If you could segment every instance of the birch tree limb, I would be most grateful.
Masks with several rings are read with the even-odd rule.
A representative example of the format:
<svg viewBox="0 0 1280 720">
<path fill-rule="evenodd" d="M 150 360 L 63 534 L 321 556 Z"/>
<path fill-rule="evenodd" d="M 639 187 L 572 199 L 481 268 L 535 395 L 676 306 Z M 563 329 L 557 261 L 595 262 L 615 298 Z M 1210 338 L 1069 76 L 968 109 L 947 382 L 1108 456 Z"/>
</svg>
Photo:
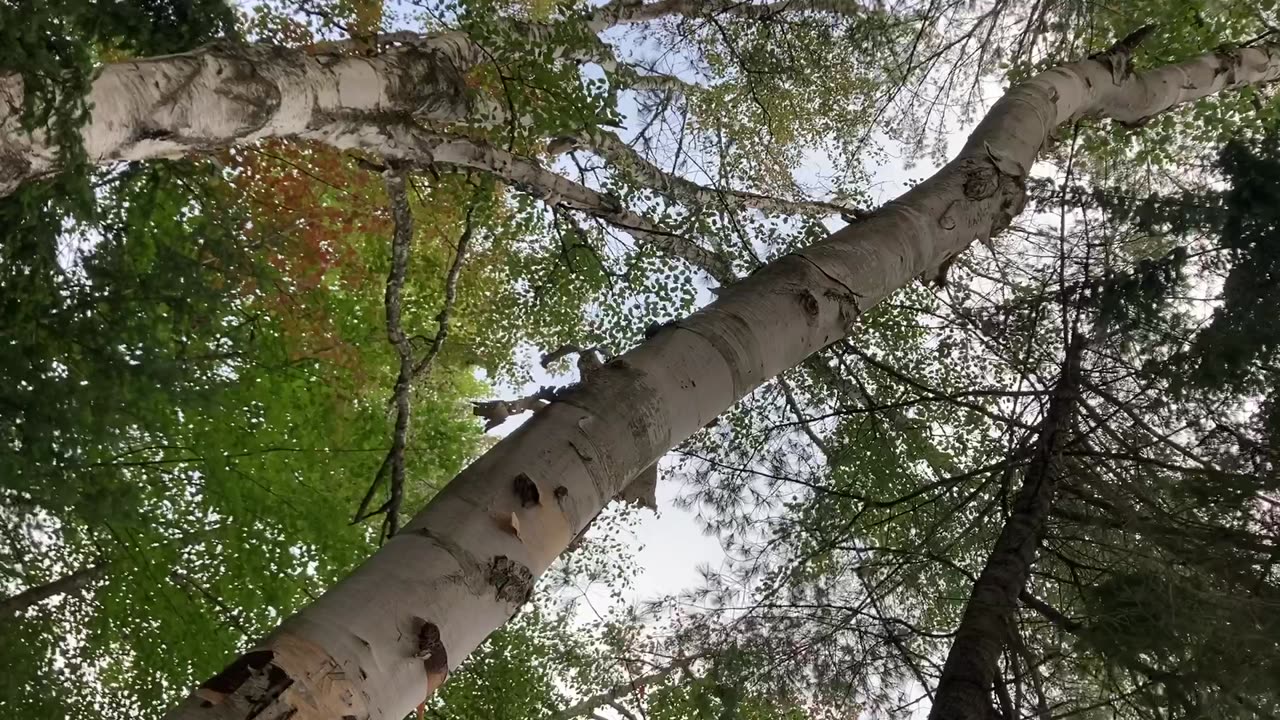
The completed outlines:
<svg viewBox="0 0 1280 720">
<path fill-rule="evenodd" d="M 104 563 L 98 563 L 75 571 L 45 584 L 33 587 L 6 598 L 0 600 L 0 621 L 15 615 L 25 609 L 50 598 L 61 595 L 78 594 L 91 584 L 104 576 L 108 565 Z"/>
<path fill-rule="evenodd" d="M 832 202 L 791 200 L 745 191 L 710 188 L 664 170 L 644 157 L 614 133 L 603 129 L 595 129 L 572 138 L 553 141 L 548 148 L 561 152 L 584 147 L 633 174 L 642 184 L 675 199 L 689 201 L 704 206 L 715 207 L 722 206 L 753 209 L 772 213 L 806 215 L 857 215 L 860 211 Z"/>
<path fill-rule="evenodd" d="M 615 0 L 595 10 L 589 21 L 600 30 L 616 25 L 648 22 L 672 16 L 701 17 L 723 16 L 747 19 L 766 19 L 782 13 L 819 13 L 852 18 L 864 17 L 872 11 L 854 0 L 779 0 L 775 2 L 759 3 L 745 2 L 738 0 L 662 0 L 646 3 L 635 0 Z"/>
<path fill-rule="evenodd" d="M 286 137 L 321 141 L 340 148 L 360 146 L 359 125 L 348 122 L 353 117 L 398 113 L 443 122 L 462 120 L 471 110 L 463 73 L 477 62 L 475 49 L 463 34 L 450 33 L 426 37 L 421 43 L 394 48 L 374 57 L 334 54 L 312 55 L 303 50 L 261 45 L 214 44 L 188 53 L 105 65 L 87 99 L 91 115 L 80 133 L 90 163 L 175 157 L 198 151 L 209 151 L 268 137 Z M 22 182 L 50 174 L 59 167 L 59 150 L 42 130 L 30 134 L 19 126 L 24 84 L 17 74 L 0 74 L 0 196 L 11 192 Z"/>
<path fill-rule="evenodd" d="M 627 208 L 615 197 L 599 192 L 542 167 L 536 162 L 476 139 L 436 135 L 422 130 L 409 130 L 410 138 L 406 138 L 406 144 L 416 145 L 433 162 L 481 170 L 497 176 L 518 189 L 542 200 L 550 206 L 561 206 L 583 212 L 627 233 L 668 255 L 684 260 L 722 283 L 729 283 L 733 278 L 733 271 L 729 264 L 717 254 Z"/>
<path fill-rule="evenodd" d="M 526 601 L 535 582 L 591 518 L 638 474 L 760 384 L 845 336 L 863 313 L 895 290 L 967 248 L 974 239 L 999 233 L 1022 208 L 1025 174 L 1054 127 L 1084 115 L 1132 122 L 1221 90 L 1280 78 L 1280 47 L 1267 45 L 1209 54 L 1133 76 L 1126 72 L 1130 49 L 1123 46 L 1093 58 L 1047 70 L 1011 89 L 988 113 L 956 157 L 936 174 L 864 219 L 818 243 L 781 258 L 728 288 L 709 306 L 658 331 L 634 349 L 609 361 L 585 382 L 560 397 L 467 468 L 362 566 L 206 683 L 167 715 L 171 720 L 399 719 L 440 686 L 449 672 Z"/>
<path fill-rule="evenodd" d="M 616 685 L 596 695 L 584 699 L 549 716 L 544 720 L 567 720 L 589 714 L 601 706 L 610 705 L 618 700 L 635 692 L 637 688 L 659 683 L 681 669 L 686 668 L 692 663 L 706 656 L 710 653 L 700 653 L 677 659 L 671 663 L 649 674 L 637 677 L 627 682 Z"/>
</svg>

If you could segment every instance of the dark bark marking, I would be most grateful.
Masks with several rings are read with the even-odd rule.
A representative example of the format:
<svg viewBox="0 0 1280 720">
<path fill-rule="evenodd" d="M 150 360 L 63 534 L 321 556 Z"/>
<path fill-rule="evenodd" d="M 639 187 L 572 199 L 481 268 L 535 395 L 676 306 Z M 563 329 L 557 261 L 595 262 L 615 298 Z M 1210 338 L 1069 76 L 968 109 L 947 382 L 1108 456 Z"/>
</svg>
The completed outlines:
<svg viewBox="0 0 1280 720">
<path fill-rule="evenodd" d="M 1026 203 L 1025 180 L 1024 178 L 1001 175 L 999 188 L 1001 195 L 1001 204 L 991 227 L 990 236 L 995 236 L 1010 226 L 1014 217 L 1018 216 L 1024 208 Z"/>
<path fill-rule="evenodd" d="M 271 708 L 294 681 L 284 670 L 273 663 L 274 652 L 263 649 L 248 652 L 239 657 L 218 674 L 201 685 L 196 694 L 201 700 L 201 706 L 207 708 L 222 703 L 227 696 L 240 695 L 249 708 L 244 720 L 251 720 Z M 269 716 L 277 720 L 284 720 L 296 713 L 298 709 L 286 706 L 277 708 L 278 712 Z"/>
<path fill-rule="evenodd" d="M 533 577 L 531 571 L 521 564 L 511 560 L 505 556 L 495 556 L 490 563 L 488 579 L 490 584 L 494 587 L 496 598 L 501 601 L 517 604 L 522 604 L 528 600 L 532 593 L 533 587 Z"/>
<path fill-rule="evenodd" d="M 167 129 L 153 127 L 144 125 L 138 129 L 133 138 L 135 143 L 149 140 L 154 141 L 160 141 L 174 139 L 175 133 Z"/>
<path fill-rule="evenodd" d="M 468 88 L 465 75 L 467 68 L 458 68 L 445 53 L 415 49 L 406 49 L 398 60 L 388 92 L 391 105 L 433 119 L 454 119 L 466 113 L 468 104 Z"/>
<path fill-rule="evenodd" d="M 417 648 L 414 657 L 423 661 L 424 668 L 428 675 L 443 674 L 448 672 L 448 658 L 446 649 L 443 644 L 438 626 L 424 619 L 419 630 Z"/>
<path fill-rule="evenodd" d="M 645 327 L 644 335 L 645 339 L 651 339 L 664 329 L 666 328 L 675 326 L 676 322 L 673 320 L 669 320 L 661 323 L 656 322 L 652 323 Z"/>
<path fill-rule="evenodd" d="M 983 200 L 990 197 L 996 193 L 1000 185 L 999 180 L 1001 173 L 994 164 L 994 159 L 993 164 L 980 166 L 968 174 L 964 183 L 964 195 L 971 200 Z"/>
<path fill-rule="evenodd" d="M 220 672 L 200 685 L 201 689 L 209 690 L 222 695 L 231 695 L 240 687 L 252 677 L 271 664 L 275 654 L 269 650 L 255 650 L 243 654 Z"/>
<path fill-rule="evenodd" d="M 812 325 L 816 323 L 820 310 L 819 302 L 812 292 L 803 289 L 797 296 L 802 309 L 805 313 L 808 324 Z"/>
<path fill-rule="evenodd" d="M 283 101 L 283 94 L 279 86 L 261 73 L 255 58 L 234 55 L 222 58 L 232 70 L 225 80 L 214 87 L 213 93 L 227 98 L 240 105 L 245 113 L 245 118 L 236 132 L 237 135 L 244 135 L 261 129 L 277 114 Z"/>
<path fill-rule="evenodd" d="M 515 494 L 520 501 L 522 507 L 526 508 L 540 505 L 540 492 L 535 482 L 526 474 L 521 473 L 516 476 L 514 483 L 514 490 Z"/>
</svg>

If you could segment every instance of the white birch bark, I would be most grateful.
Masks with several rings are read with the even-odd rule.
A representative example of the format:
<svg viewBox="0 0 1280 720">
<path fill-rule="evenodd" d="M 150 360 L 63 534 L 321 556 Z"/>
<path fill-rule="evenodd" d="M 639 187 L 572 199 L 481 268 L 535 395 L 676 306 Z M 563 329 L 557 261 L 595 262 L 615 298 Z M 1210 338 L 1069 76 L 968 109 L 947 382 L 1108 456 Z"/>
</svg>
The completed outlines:
<svg viewBox="0 0 1280 720">
<path fill-rule="evenodd" d="M 261 45 L 214 44 L 188 53 L 107 65 L 95 81 L 88 99 L 92 112 L 81 134 L 90 163 L 176 157 L 196 151 L 212 150 L 267 137 L 286 137 L 317 140 L 339 147 L 360 147 L 365 137 L 358 131 L 385 113 L 408 113 L 425 120 L 448 121 L 464 118 L 471 109 L 462 73 L 476 62 L 476 50 L 462 34 L 452 33 L 427 37 L 415 45 L 395 48 L 374 57 L 337 54 L 310 54 L 304 50 Z M 24 83 L 16 74 L 0 74 L 0 196 L 10 193 L 22 182 L 49 174 L 59 166 L 59 152 L 44 132 L 27 133 L 19 125 Z"/>
<path fill-rule="evenodd" d="M 864 16 L 874 12 L 856 0 L 779 0 L 775 2 L 754 3 L 741 0 L 660 0 L 648 3 L 635 0 L 615 0 L 595 10 L 590 19 L 594 27 L 601 30 L 616 25 L 648 22 L 672 16 L 697 17 L 721 16 L 748 19 L 765 19 L 783 13 L 816 13 L 855 18 Z"/>
<path fill-rule="evenodd" d="M 536 162 L 478 140 L 445 136 L 436 136 L 409 128 L 393 153 L 407 160 L 428 161 L 482 170 L 498 177 L 515 187 L 553 206 L 560 205 L 587 213 L 631 234 L 636 240 L 653 246 L 667 255 L 682 259 L 723 283 L 732 280 L 732 267 L 719 255 L 623 206 L 617 198 L 597 191 L 542 167 Z"/>
<path fill-rule="evenodd" d="M 929 179 L 867 218 L 815 245 L 782 258 L 729 288 L 710 306 L 657 332 L 640 346 L 606 364 L 588 380 L 543 410 L 470 466 L 362 566 L 170 712 L 171 719 L 270 720 L 398 720 L 442 684 L 447 674 L 527 599 L 533 583 L 579 531 L 633 477 L 757 386 L 846 334 L 862 313 L 893 291 L 965 249 L 975 239 L 998 233 L 1023 206 L 1023 176 L 1055 126 L 1088 114 L 1132 123 L 1175 105 L 1233 87 L 1280 78 L 1280 47 L 1266 46 L 1204 56 L 1133 77 L 1126 73 L 1128 49 L 1051 69 L 1014 88 L 994 106 L 953 161 Z"/>
<path fill-rule="evenodd" d="M 213 45 L 190 53 L 109 65 L 92 87 L 90 120 L 81 133 L 90 163 L 175 157 L 275 137 L 316 140 L 340 149 L 358 149 L 414 164 L 441 163 L 485 171 L 546 202 L 589 213 L 674 257 L 679 257 L 724 283 L 732 277 L 732 270 L 720 256 L 628 209 L 615 199 L 539 166 L 536 162 L 477 140 L 436 133 L 423 126 L 472 118 L 487 111 L 483 97 L 469 97 L 462 72 L 479 59 L 477 50 L 463 34 L 426 36 L 373 57 L 341 54 L 320 54 L 269 46 Z M 22 182 L 49 174 L 59 168 L 58 151 L 43 133 L 28 134 L 19 128 L 22 82 L 16 75 L 0 76 L 0 197 L 11 192 Z"/>
<path fill-rule="evenodd" d="M 614 133 L 603 129 L 593 129 L 573 137 L 561 138 L 549 144 L 548 151 L 557 154 L 584 147 L 617 166 L 633 174 L 640 183 L 674 199 L 691 202 L 707 207 L 722 207 L 754 209 L 769 213 L 813 216 L 854 214 L 857 210 L 831 202 L 812 200 L 792 200 L 739 190 L 706 187 L 681 176 L 666 171 L 644 157 Z"/>
</svg>

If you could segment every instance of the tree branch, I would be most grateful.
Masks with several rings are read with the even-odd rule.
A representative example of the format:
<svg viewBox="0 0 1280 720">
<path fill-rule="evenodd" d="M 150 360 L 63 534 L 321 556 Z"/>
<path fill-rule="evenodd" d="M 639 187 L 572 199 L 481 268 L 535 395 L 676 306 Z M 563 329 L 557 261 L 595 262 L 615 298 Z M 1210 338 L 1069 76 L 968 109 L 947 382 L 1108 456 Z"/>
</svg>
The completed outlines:
<svg viewBox="0 0 1280 720">
<path fill-rule="evenodd" d="M 631 173 L 642 184 L 674 199 L 706 207 L 718 206 L 728 209 L 753 209 L 771 213 L 813 216 L 840 215 L 844 217 L 860 217 L 861 210 L 826 201 L 790 200 L 747 191 L 723 190 L 707 187 L 666 171 L 644 157 L 614 133 L 604 129 L 593 129 L 569 138 L 558 139 L 549 145 L 549 150 L 564 152 L 584 147 Z"/>
<path fill-rule="evenodd" d="M 677 671 L 696 661 L 712 654 L 708 651 L 678 658 L 671 663 L 650 674 L 637 677 L 627 682 L 616 685 L 603 692 L 585 699 L 545 718 L 544 720 L 567 720 L 592 713 L 595 709 L 603 705 L 609 705 L 634 692 L 638 686 L 645 686 L 661 682 Z"/>
<path fill-rule="evenodd" d="M 500 178 L 517 189 L 541 200 L 552 207 L 564 207 L 586 213 L 630 234 L 636 238 L 671 256 L 684 260 L 724 284 L 733 281 L 732 267 L 723 258 L 680 235 L 625 207 L 616 197 L 602 193 L 543 168 L 535 161 L 496 147 L 482 140 L 445 135 L 415 127 L 392 132 L 402 141 L 402 147 L 413 147 L 415 151 L 404 154 L 417 163 L 435 163 L 481 170 Z"/>
<path fill-rule="evenodd" d="M 634 0 L 615 0 L 597 9 L 587 19 L 597 31 L 616 25 L 641 23 L 672 16 L 679 16 L 703 18 L 722 16 L 756 20 L 767 20 L 783 13 L 819 13 L 851 18 L 863 18 L 871 12 L 861 4 L 852 0 L 782 0 L 762 4 L 731 0 L 661 0 L 657 2 L 645 3 Z"/>
<path fill-rule="evenodd" d="M 399 510 L 402 499 L 405 469 L 405 451 L 411 409 L 409 397 L 414 374 L 412 345 L 401 328 L 401 298 L 414 232 L 412 212 L 408 200 L 405 177 L 401 171 L 389 167 L 383 174 L 394 222 L 391 261 L 384 297 L 387 338 L 399 357 L 399 369 L 392 397 L 395 415 L 392 445 L 353 517 L 352 524 L 385 512 L 385 536 L 389 538 L 399 530 Z M 369 513 L 368 508 L 378 488 L 389 477 L 390 484 L 388 498 L 381 506 Z M 437 339 L 443 341 L 438 332 Z"/>
<path fill-rule="evenodd" d="M 463 230 L 458 241 L 454 258 L 446 275 L 444 291 L 444 300 L 442 308 L 436 319 L 438 323 L 438 329 L 426 354 L 413 368 L 411 375 L 413 381 L 427 373 L 441 350 L 448 335 L 450 318 L 455 303 L 457 283 L 473 231 L 473 218 L 476 205 L 474 202 L 469 205 L 465 214 Z"/>
<path fill-rule="evenodd" d="M 0 619 L 11 617 L 32 606 L 54 596 L 79 594 L 105 574 L 108 564 L 103 562 L 83 568 L 64 576 L 55 579 L 43 585 L 32 587 L 0 601 Z"/>
</svg>

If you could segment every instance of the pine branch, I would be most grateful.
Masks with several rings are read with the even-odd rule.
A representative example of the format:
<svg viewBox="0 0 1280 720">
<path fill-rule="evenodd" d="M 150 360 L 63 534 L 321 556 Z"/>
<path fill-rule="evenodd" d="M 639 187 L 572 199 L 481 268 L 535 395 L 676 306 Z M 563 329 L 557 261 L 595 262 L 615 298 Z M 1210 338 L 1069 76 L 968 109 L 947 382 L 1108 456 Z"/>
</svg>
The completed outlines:
<svg viewBox="0 0 1280 720">
<path fill-rule="evenodd" d="M 695 661 L 713 654 L 705 652 L 678 658 L 668 665 L 661 668 L 654 672 L 614 686 L 598 694 L 585 699 L 549 716 L 544 720 L 568 720 L 591 713 L 603 705 L 610 705 L 619 699 L 635 692 L 638 687 L 659 683 L 677 671 L 687 667 Z"/>
</svg>

